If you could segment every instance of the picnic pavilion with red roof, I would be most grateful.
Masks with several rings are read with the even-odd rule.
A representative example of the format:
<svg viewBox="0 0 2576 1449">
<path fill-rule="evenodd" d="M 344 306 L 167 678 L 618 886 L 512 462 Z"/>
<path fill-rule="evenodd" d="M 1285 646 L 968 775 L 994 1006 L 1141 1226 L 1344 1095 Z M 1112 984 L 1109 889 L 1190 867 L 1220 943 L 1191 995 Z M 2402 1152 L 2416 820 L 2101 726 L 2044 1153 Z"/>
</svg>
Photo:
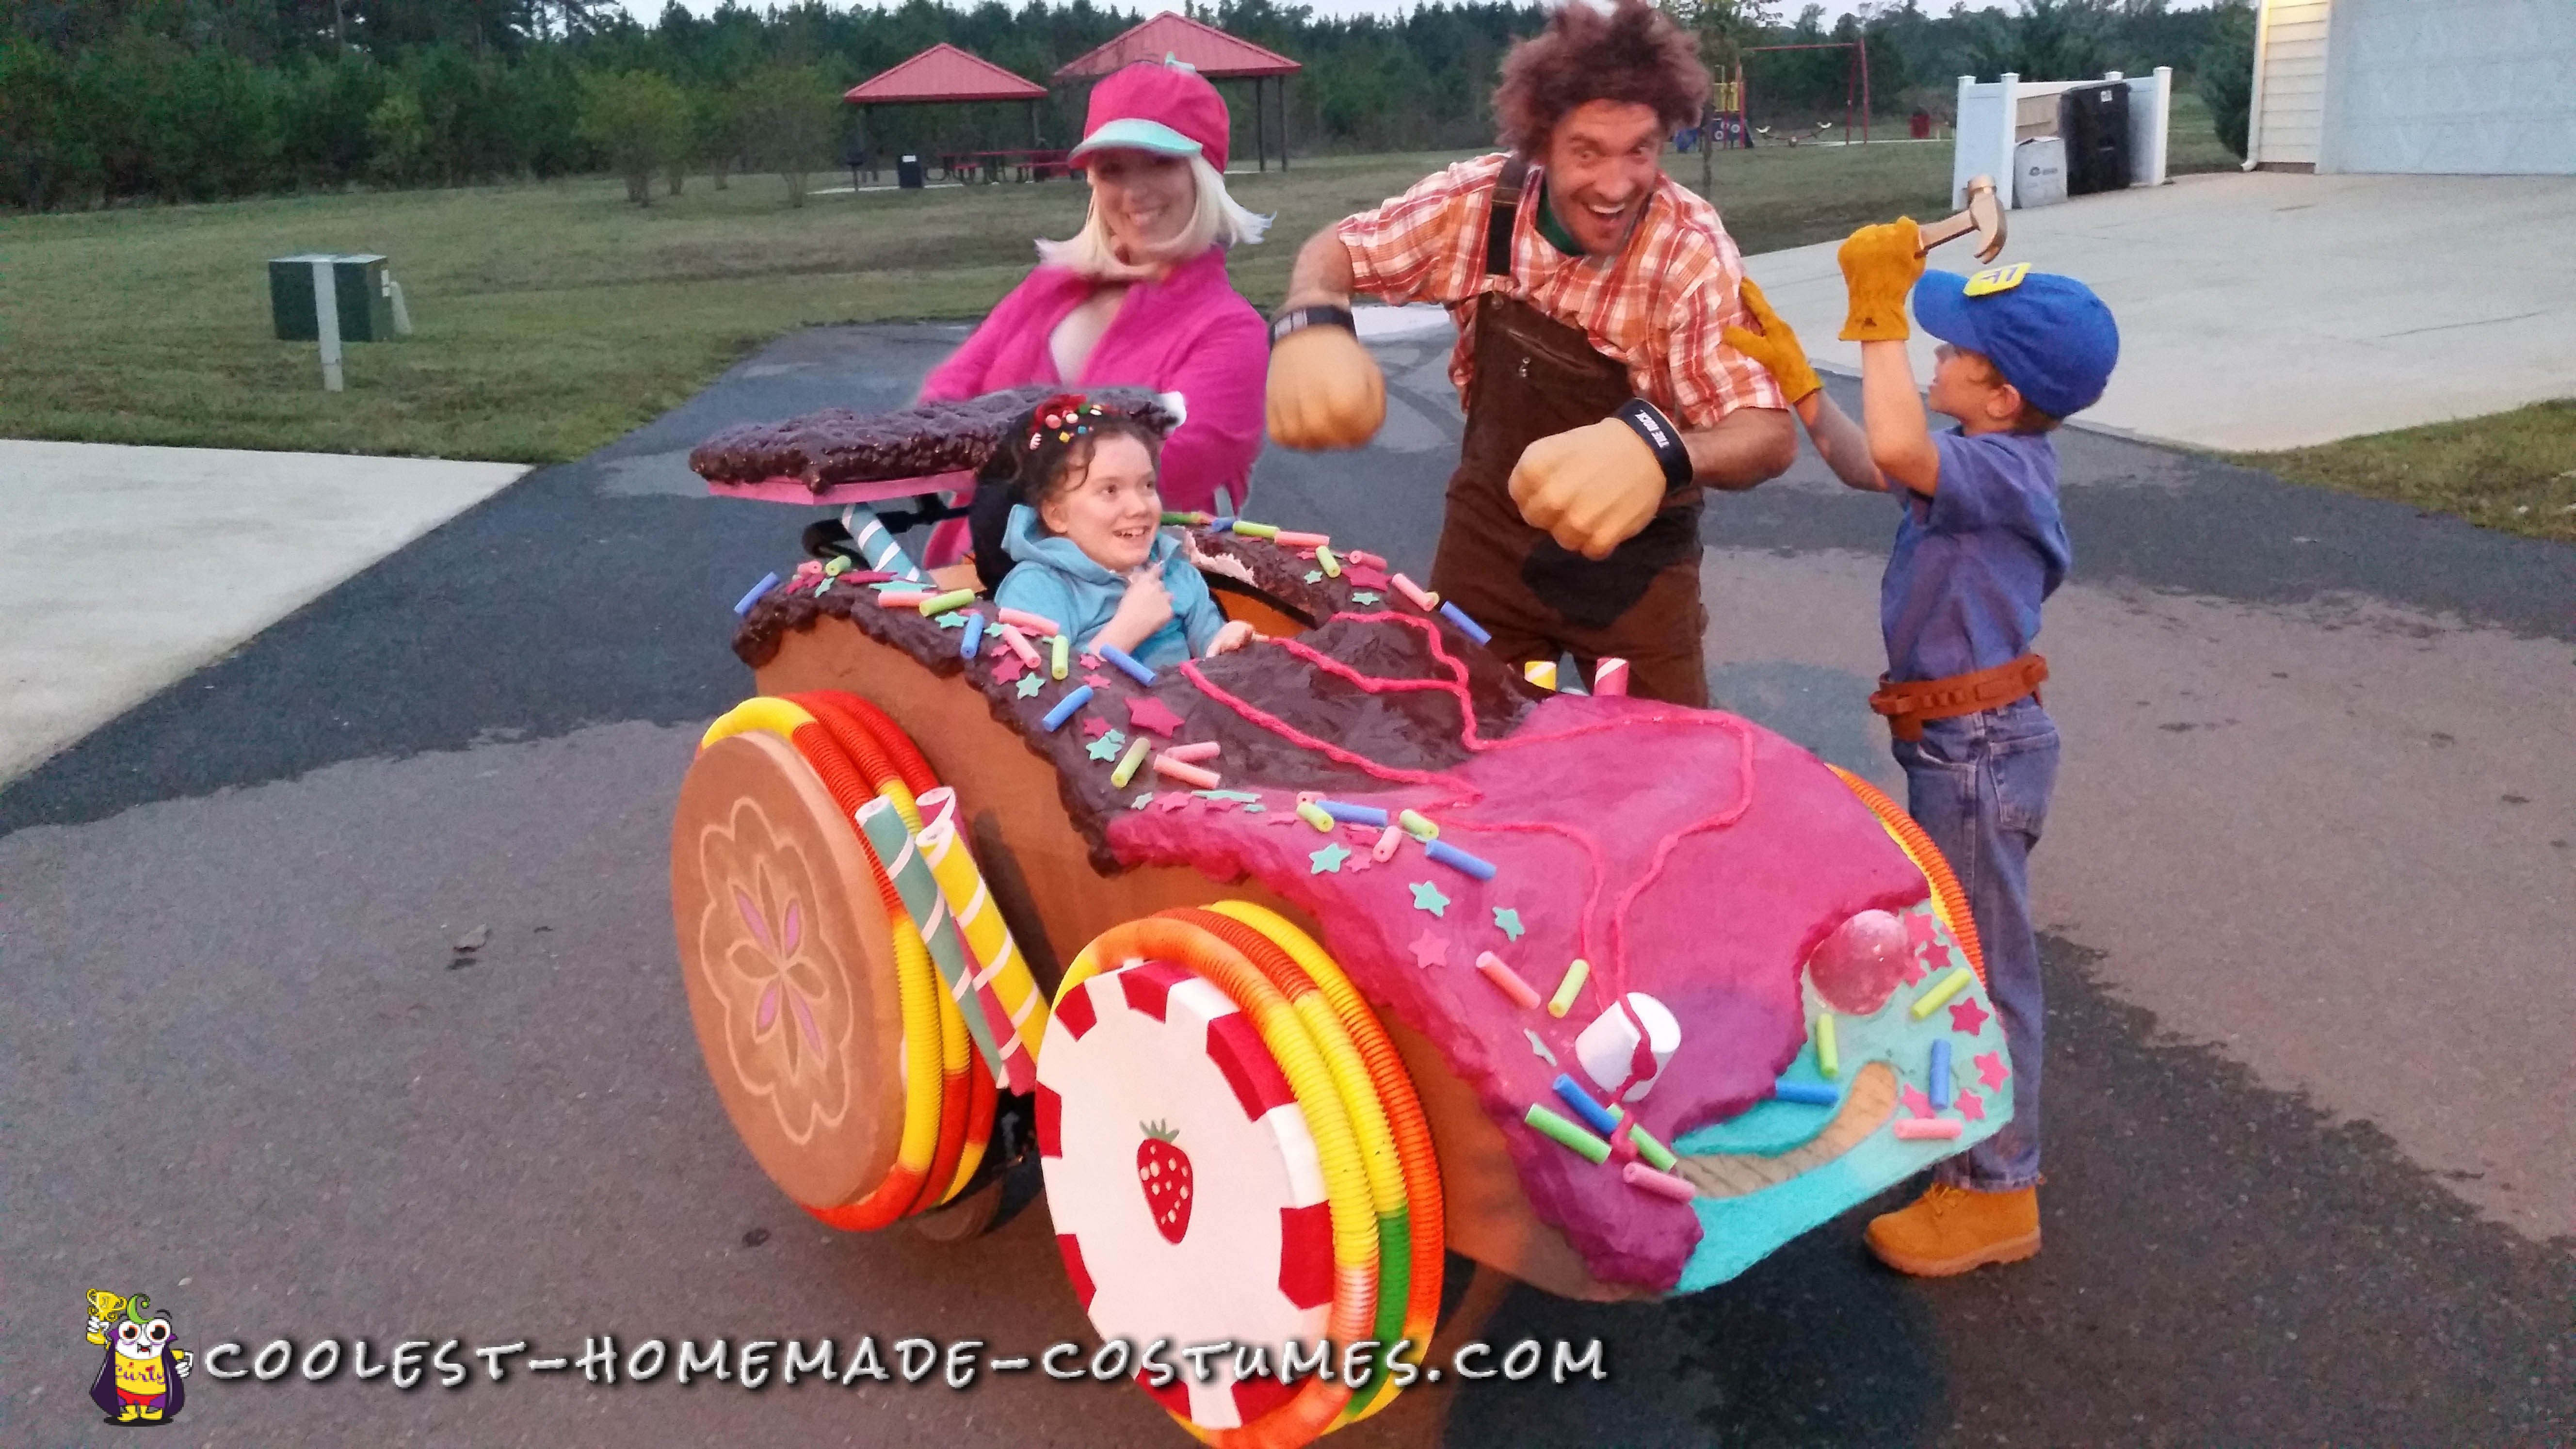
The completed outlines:
<svg viewBox="0 0 2576 1449">
<path fill-rule="evenodd" d="M 959 153 L 993 175 L 1003 166 L 1019 165 L 1025 174 L 1045 175 L 1047 154 L 1033 148 L 1041 139 L 1038 107 L 1049 99 L 1049 90 L 954 45 L 942 41 L 845 91 L 844 102 L 860 106 L 862 134 L 866 134 L 871 113 L 879 106 L 1022 102 L 1028 106 L 1032 151 Z M 943 158 L 943 167 L 956 171 L 959 157 Z M 1061 171 L 1062 152 L 1053 153 L 1055 169 Z"/>
<path fill-rule="evenodd" d="M 1176 11 L 1157 14 L 1061 67 L 1052 78 L 1059 84 L 1094 81 L 1132 62 L 1173 59 L 1189 65 L 1211 81 L 1246 80 L 1253 81 L 1254 146 L 1258 169 L 1266 169 L 1268 131 L 1263 100 L 1263 81 L 1274 81 L 1283 171 L 1287 168 L 1285 80 L 1302 69 L 1299 63 Z"/>
</svg>

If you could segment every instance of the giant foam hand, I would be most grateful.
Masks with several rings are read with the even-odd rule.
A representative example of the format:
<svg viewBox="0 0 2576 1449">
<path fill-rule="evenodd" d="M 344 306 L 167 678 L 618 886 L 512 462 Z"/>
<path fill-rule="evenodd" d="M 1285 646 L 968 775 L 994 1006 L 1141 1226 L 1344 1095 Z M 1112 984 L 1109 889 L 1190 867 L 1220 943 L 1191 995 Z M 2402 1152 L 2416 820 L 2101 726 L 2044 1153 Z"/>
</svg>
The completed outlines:
<svg viewBox="0 0 2576 1449">
<path fill-rule="evenodd" d="M 1630 425 L 1617 416 L 1535 440 L 1525 448 L 1509 480 L 1510 495 L 1526 522 L 1549 533 L 1561 546 L 1597 561 L 1645 527 L 1661 506 L 1668 484 L 1656 453 Z"/>
<path fill-rule="evenodd" d="M 1369 442 L 1384 421 L 1384 379 L 1373 358 L 1352 332 L 1334 325 L 1304 327 L 1279 340 L 1271 352 L 1267 381 L 1266 422 L 1270 440 L 1288 447 L 1306 450 L 1357 448 Z"/>
</svg>

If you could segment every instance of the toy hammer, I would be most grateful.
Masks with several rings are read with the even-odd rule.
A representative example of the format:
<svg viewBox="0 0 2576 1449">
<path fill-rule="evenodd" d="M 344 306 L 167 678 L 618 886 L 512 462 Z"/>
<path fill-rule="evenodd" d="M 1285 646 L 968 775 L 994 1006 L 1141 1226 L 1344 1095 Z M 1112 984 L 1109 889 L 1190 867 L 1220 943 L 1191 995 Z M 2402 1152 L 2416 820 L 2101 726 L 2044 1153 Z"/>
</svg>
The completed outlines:
<svg viewBox="0 0 2576 1449">
<path fill-rule="evenodd" d="M 1998 202 L 1992 177 L 1978 174 L 1967 182 L 1965 207 L 1951 216 L 1919 228 L 1919 251 L 1926 253 L 1940 245 L 1973 232 L 1978 236 L 1979 244 L 1975 254 L 1980 262 L 1991 263 L 2002 251 L 2007 238 L 2004 213 Z"/>
</svg>

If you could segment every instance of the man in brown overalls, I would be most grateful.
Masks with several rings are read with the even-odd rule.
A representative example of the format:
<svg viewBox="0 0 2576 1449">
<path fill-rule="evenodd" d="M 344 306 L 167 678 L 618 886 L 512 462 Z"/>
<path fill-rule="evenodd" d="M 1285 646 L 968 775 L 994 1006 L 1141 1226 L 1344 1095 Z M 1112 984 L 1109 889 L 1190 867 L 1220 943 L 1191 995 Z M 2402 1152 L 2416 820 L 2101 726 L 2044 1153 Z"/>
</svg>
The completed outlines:
<svg viewBox="0 0 2576 1449">
<path fill-rule="evenodd" d="M 1740 320 L 1741 259 L 1711 205 L 1663 175 L 1660 154 L 1673 131 L 1698 119 L 1709 87 L 1692 39 L 1643 0 L 1619 0 L 1609 12 L 1572 0 L 1506 58 L 1494 106 L 1509 151 L 1453 165 L 1389 202 L 1321 231 L 1300 250 L 1284 310 L 1274 325 L 1267 412 L 1270 437 L 1292 448 L 1364 446 L 1384 419 L 1383 377 L 1351 327 L 1351 295 L 1446 303 L 1460 326 L 1451 372 L 1467 411 L 1461 462 L 1450 483 L 1431 587 L 1490 630 L 1493 650 L 1516 662 L 1573 655 L 1589 679 L 1599 657 L 1628 659 L 1632 694 L 1705 706 L 1698 530 L 1703 488 L 1744 489 L 1785 471 L 1795 455 L 1795 426 L 1769 373 L 1722 342 L 1723 328 Z"/>
</svg>

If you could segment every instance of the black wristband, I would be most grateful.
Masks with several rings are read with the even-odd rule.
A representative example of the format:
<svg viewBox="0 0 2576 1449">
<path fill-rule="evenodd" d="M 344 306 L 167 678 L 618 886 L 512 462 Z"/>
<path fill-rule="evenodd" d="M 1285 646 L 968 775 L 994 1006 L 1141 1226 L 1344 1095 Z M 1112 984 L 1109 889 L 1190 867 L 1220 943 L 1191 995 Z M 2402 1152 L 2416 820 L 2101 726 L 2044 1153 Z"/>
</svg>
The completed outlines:
<svg viewBox="0 0 2576 1449">
<path fill-rule="evenodd" d="M 1271 342 L 1274 347 L 1292 333 L 1313 326 L 1335 326 L 1356 334 L 1355 317 L 1349 308 L 1325 304 L 1315 304 L 1288 309 L 1277 317 L 1271 325 Z"/>
<path fill-rule="evenodd" d="M 1643 398 L 1631 398 L 1612 414 L 1636 432 L 1650 447 L 1662 468 L 1669 493 L 1685 488 L 1694 481 L 1693 467 L 1679 430 L 1659 408 Z"/>
</svg>

